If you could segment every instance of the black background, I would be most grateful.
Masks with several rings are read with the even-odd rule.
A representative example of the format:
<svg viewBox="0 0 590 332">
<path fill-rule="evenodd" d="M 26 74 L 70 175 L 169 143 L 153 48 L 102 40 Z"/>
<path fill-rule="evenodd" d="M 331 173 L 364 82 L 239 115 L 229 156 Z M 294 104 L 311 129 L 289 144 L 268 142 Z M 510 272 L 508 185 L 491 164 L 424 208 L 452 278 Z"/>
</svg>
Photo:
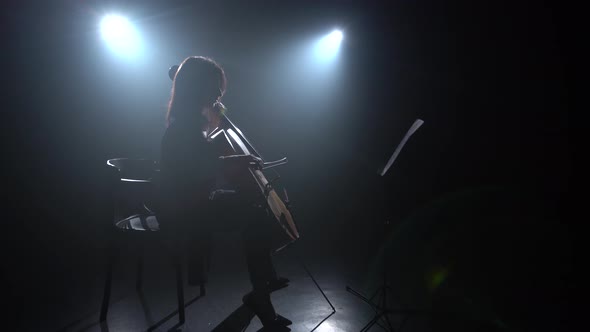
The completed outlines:
<svg viewBox="0 0 590 332">
<path fill-rule="evenodd" d="M 453 265 L 455 289 L 488 304 L 514 326 L 532 328 L 564 326 L 567 297 L 573 288 L 569 184 L 572 170 L 569 130 L 570 92 L 568 76 L 568 11 L 548 2 L 477 2 L 393 1 L 388 3 L 340 1 L 227 2 L 59 1 L 44 2 L 21 1 L 3 4 L 3 199 L 3 283 L 19 320 L 24 316 L 23 306 L 42 289 L 69 284 L 81 267 L 96 269 L 105 244 L 106 194 L 104 160 L 115 157 L 157 158 L 169 89 L 168 68 L 190 54 L 210 55 L 226 67 L 230 86 L 225 100 L 235 121 L 269 159 L 287 156 L 291 162 L 281 171 L 310 247 L 344 259 L 365 257 L 379 248 L 382 220 L 390 220 L 400 236 L 390 238 L 394 254 L 410 268 L 403 280 L 414 282 L 437 263 Z M 346 27 L 338 70 L 342 70 L 337 93 L 307 104 L 281 83 L 290 79 L 271 62 L 283 40 L 302 34 L 322 34 L 338 24 Z M 102 8 L 120 8 L 134 13 L 156 45 L 155 60 L 142 67 L 112 61 L 95 35 Z M 377 175 L 410 125 L 417 117 L 425 121 L 384 178 Z M 407 298 L 412 298 L 414 288 L 407 287 Z"/>
</svg>

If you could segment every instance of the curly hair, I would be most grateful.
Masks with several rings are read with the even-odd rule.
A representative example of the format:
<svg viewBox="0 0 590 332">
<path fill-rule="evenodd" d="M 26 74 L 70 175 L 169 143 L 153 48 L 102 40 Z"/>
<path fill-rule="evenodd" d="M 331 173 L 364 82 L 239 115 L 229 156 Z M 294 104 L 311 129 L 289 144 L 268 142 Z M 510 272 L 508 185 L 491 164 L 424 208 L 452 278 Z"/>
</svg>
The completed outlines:
<svg viewBox="0 0 590 332">
<path fill-rule="evenodd" d="M 167 126 L 176 119 L 198 116 L 202 108 L 206 106 L 212 106 L 221 99 L 225 92 L 227 81 L 223 68 L 216 62 L 210 58 L 201 56 L 189 56 L 180 65 L 174 77 L 171 95 L 166 116 Z"/>
</svg>

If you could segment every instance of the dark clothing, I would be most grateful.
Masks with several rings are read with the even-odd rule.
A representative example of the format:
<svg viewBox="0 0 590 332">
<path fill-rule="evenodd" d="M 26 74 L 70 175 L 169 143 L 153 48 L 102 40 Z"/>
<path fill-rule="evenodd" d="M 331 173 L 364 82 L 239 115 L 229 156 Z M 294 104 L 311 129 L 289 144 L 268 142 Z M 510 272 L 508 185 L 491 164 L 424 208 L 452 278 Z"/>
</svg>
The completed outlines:
<svg viewBox="0 0 590 332">
<path fill-rule="evenodd" d="M 181 248 L 188 249 L 189 263 L 189 281 L 203 283 L 207 281 L 208 256 L 212 232 L 228 229 L 240 229 L 250 277 L 254 291 L 264 292 L 267 283 L 274 275 L 270 254 L 270 245 L 262 224 L 269 217 L 264 209 L 249 204 L 247 200 L 238 195 L 220 200 L 213 201 L 208 198 L 210 194 L 219 184 L 224 172 L 223 162 L 218 158 L 222 153 L 218 146 L 207 141 L 199 129 L 183 124 L 173 124 L 168 127 L 162 141 L 160 173 L 160 210 L 162 230 L 168 232 L 178 243 L 185 244 Z"/>
<path fill-rule="evenodd" d="M 204 227 L 212 221 L 202 218 L 209 215 L 208 195 L 213 186 L 217 170 L 221 169 L 221 161 L 217 158 L 220 154 L 215 151 L 213 146 L 207 142 L 198 129 L 187 125 L 177 124 L 171 124 L 167 129 L 162 140 L 160 168 L 160 181 L 162 212 L 167 222 L 184 222 L 197 216 L 201 216 L 197 223 Z"/>
</svg>

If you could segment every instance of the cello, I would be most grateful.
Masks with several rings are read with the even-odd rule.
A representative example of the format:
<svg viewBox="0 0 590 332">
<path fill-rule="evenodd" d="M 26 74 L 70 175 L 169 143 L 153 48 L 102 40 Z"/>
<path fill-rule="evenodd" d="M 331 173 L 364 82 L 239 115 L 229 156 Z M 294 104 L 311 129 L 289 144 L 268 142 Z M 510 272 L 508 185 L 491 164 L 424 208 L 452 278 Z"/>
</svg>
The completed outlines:
<svg viewBox="0 0 590 332">
<path fill-rule="evenodd" d="M 221 102 L 217 101 L 214 105 L 220 115 L 221 120 L 219 126 L 207 135 L 207 141 L 217 145 L 221 157 L 234 154 L 253 155 L 263 160 L 259 165 L 248 167 L 247 171 L 241 174 L 240 179 L 233 182 L 238 182 L 237 187 L 242 187 L 250 199 L 255 197 L 262 207 L 267 209 L 273 220 L 270 226 L 272 249 L 276 252 L 281 250 L 296 241 L 299 237 L 299 233 L 289 207 L 287 192 L 284 191 L 286 197 L 285 201 L 279 196 L 272 185 L 273 180 L 269 182 L 262 170 L 282 165 L 287 163 L 287 157 L 274 161 L 266 162 L 237 126 L 227 117 L 226 108 Z M 169 77 L 173 80 L 179 66 L 175 65 L 170 68 Z M 211 192 L 210 199 L 214 201 L 216 194 L 222 194 L 228 190 L 220 189 Z"/>
<path fill-rule="evenodd" d="M 265 208 L 267 208 L 274 220 L 271 226 L 271 233 L 273 236 L 274 250 L 279 251 L 299 238 L 299 233 L 287 204 L 283 200 L 277 193 L 272 185 L 273 181 L 269 181 L 264 174 L 262 170 L 285 164 L 287 163 L 287 157 L 276 161 L 266 162 L 252 145 L 241 131 L 227 116 L 222 110 L 221 125 L 208 136 L 208 140 L 212 141 L 217 140 L 221 140 L 221 146 L 225 146 L 223 153 L 227 155 L 234 154 L 254 155 L 262 160 L 259 167 L 248 167 L 247 174 L 238 180 L 251 196 L 258 196 Z M 217 102 L 214 106 L 225 111 L 225 107 L 221 102 Z"/>
</svg>

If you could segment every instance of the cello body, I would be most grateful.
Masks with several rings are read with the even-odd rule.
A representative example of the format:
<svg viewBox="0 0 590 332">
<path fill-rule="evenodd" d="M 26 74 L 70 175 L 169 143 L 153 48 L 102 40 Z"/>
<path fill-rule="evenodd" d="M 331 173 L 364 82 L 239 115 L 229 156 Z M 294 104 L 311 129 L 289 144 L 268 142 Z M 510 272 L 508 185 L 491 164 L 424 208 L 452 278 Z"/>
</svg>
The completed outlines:
<svg viewBox="0 0 590 332">
<path fill-rule="evenodd" d="M 249 203 L 266 210 L 267 214 L 271 220 L 268 224 L 270 228 L 272 250 L 276 252 L 288 246 L 299 238 L 299 233 L 292 216 L 284 201 L 276 192 L 262 171 L 256 167 L 248 167 L 248 169 L 241 169 L 239 173 L 231 172 L 224 174 L 223 185 L 232 190 L 221 190 L 221 192 L 231 191 L 239 195 Z M 238 154 L 260 156 L 238 128 L 224 115 L 221 115 L 221 125 L 207 136 L 207 140 L 215 145 L 221 156 L 234 155 Z M 213 194 L 211 199 L 215 199 Z"/>
</svg>

